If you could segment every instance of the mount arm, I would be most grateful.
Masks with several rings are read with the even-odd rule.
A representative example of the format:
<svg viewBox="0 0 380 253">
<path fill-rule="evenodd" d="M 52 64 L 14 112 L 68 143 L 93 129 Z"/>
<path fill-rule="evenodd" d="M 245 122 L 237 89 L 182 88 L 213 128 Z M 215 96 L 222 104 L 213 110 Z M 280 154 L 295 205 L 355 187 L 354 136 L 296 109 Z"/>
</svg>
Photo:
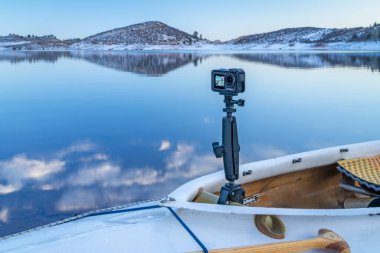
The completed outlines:
<svg viewBox="0 0 380 253">
<path fill-rule="evenodd" d="M 223 118 L 222 123 L 222 144 L 224 148 L 223 160 L 224 162 L 225 177 L 228 181 L 233 182 L 239 178 L 239 156 L 240 146 L 238 141 L 238 137 L 236 120 L 235 116 L 229 117 L 228 116 Z"/>
<path fill-rule="evenodd" d="M 222 146 L 217 141 L 212 144 L 214 153 L 217 158 L 223 157 L 224 169 L 226 180 L 230 182 L 222 187 L 220 196 L 218 204 L 227 204 L 231 200 L 242 204 L 245 194 L 244 189 L 239 185 L 234 184 L 234 181 L 239 178 L 239 157 L 240 147 L 238 139 L 238 135 L 236 118 L 231 114 L 237 110 L 232 106 L 235 104 L 242 106 L 244 105 L 244 100 L 232 100 L 232 97 L 226 96 L 224 101 L 227 107 L 222 110 L 228 114 L 222 119 Z"/>
</svg>

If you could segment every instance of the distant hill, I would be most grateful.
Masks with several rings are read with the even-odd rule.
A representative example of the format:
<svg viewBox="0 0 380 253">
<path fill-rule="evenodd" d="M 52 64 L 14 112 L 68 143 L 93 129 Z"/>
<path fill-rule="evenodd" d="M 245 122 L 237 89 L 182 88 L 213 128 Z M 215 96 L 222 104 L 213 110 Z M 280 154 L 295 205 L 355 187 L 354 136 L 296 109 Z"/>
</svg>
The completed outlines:
<svg viewBox="0 0 380 253">
<path fill-rule="evenodd" d="M 17 50 L 37 50 L 56 49 L 63 50 L 68 48 L 74 43 L 80 41 L 80 39 L 61 40 L 56 38 L 54 35 L 38 36 L 32 36 L 30 35 L 26 36 L 22 36 L 14 34 L 10 34 L 7 36 L 0 36 L 0 51 L 1 48 Z"/>
<path fill-rule="evenodd" d="M 284 49 L 291 50 L 304 49 L 308 50 L 312 49 L 359 50 L 380 50 L 380 25 L 376 25 L 369 27 L 361 27 L 345 29 L 336 29 L 309 27 L 291 28 L 284 29 L 272 32 L 242 36 L 232 40 L 224 42 L 216 41 L 210 41 L 199 38 L 157 21 L 149 21 L 142 23 L 136 24 L 99 33 L 83 39 L 61 40 L 52 35 L 42 36 L 43 37 L 11 35 L 0 37 L 0 49 L 29 50 L 146 50 L 201 49 L 228 50 L 261 49 L 271 49 L 275 50 Z"/>
<path fill-rule="evenodd" d="M 351 43 L 380 42 L 380 25 L 366 28 L 361 27 L 345 29 L 332 29 L 309 27 L 293 28 L 289 28 L 267 33 L 249 35 L 240 37 L 226 42 L 224 43 L 231 45 L 237 45 L 249 47 L 257 47 L 264 48 L 284 46 L 288 48 L 299 45 L 315 47 L 322 47 L 330 45 L 328 44 L 341 43 Z M 378 47 L 380 50 L 380 43 Z"/>
<path fill-rule="evenodd" d="M 168 49 L 175 47 L 198 46 L 209 44 L 207 40 L 201 39 L 160 22 L 156 21 L 149 21 L 142 23 L 136 24 L 99 33 L 83 39 L 61 40 L 52 35 L 39 37 L 31 36 L 26 36 L 12 35 L 0 37 L 0 47 L 15 49 L 28 50 L 61 49 L 74 50 L 90 49 L 93 50 L 106 50 L 117 49 L 121 50 L 130 49 L 145 49 L 149 47 L 167 48 Z"/>
<path fill-rule="evenodd" d="M 100 44 L 112 45 L 113 44 L 123 44 L 127 45 L 136 44 L 161 45 L 167 45 L 190 44 L 190 41 L 199 41 L 191 35 L 175 28 L 169 26 L 161 22 L 155 21 L 149 21 L 147 22 L 141 23 L 128 26 L 107 31 L 93 35 L 82 40 L 83 43 Z"/>
</svg>

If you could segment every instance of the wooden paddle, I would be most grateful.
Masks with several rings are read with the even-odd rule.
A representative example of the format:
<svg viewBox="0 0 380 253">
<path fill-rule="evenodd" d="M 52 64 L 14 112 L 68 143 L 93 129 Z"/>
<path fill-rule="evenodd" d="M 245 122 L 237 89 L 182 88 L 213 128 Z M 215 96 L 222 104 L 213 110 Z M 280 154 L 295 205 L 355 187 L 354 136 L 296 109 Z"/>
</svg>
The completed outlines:
<svg viewBox="0 0 380 253">
<path fill-rule="evenodd" d="M 221 253 L 222 252 L 245 253 L 286 253 L 303 252 L 308 250 L 317 249 L 329 249 L 330 251 L 342 253 L 350 253 L 351 251 L 349 246 L 345 240 L 336 233 L 330 230 L 326 229 L 320 229 L 317 237 L 313 239 L 296 241 L 274 243 L 258 245 L 248 246 L 236 248 L 227 248 L 223 249 L 211 250 L 209 252 Z"/>
</svg>

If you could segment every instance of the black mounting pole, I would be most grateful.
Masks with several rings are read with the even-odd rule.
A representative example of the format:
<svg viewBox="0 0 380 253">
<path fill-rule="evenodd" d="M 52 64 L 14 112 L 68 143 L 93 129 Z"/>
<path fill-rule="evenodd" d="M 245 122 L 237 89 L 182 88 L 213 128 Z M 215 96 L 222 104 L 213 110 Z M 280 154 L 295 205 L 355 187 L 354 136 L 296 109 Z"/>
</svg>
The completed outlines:
<svg viewBox="0 0 380 253">
<path fill-rule="evenodd" d="M 217 158 L 223 157 L 225 177 L 228 182 L 225 186 L 223 186 L 220 192 L 220 196 L 217 204 L 227 204 L 231 201 L 242 203 L 245 196 L 245 190 L 239 185 L 233 182 L 239 178 L 239 155 L 240 147 L 238 139 L 238 135 L 236 119 L 232 114 L 237 111 L 236 110 L 233 105 L 236 104 L 239 106 L 244 106 L 245 101 L 241 99 L 237 100 L 233 100 L 234 97 L 225 95 L 224 102 L 226 107 L 222 110 L 227 114 L 222 120 L 222 146 L 217 141 L 212 144 L 214 153 Z"/>
</svg>

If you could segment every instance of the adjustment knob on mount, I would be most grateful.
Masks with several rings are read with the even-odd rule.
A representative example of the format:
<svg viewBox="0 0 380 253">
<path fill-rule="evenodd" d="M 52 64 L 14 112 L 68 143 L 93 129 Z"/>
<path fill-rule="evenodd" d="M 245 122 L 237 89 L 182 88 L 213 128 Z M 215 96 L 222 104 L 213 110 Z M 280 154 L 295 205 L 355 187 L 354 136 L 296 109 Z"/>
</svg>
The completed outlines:
<svg viewBox="0 0 380 253">
<path fill-rule="evenodd" d="M 245 100 L 243 99 L 239 99 L 237 103 L 237 105 L 243 107 L 245 104 Z"/>
<path fill-rule="evenodd" d="M 245 100 L 244 99 L 240 99 L 238 100 L 232 100 L 232 103 L 242 107 L 245 105 Z"/>
<path fill-rule="evenodd" d="M 224 151 L 224 147 L 219 144 L 219 142 L 214 142 L 213 144 L 212 142 L 213 151 L 216 157 L 217 158 L 221 158 L 223 155 Z"/>
</svg>

